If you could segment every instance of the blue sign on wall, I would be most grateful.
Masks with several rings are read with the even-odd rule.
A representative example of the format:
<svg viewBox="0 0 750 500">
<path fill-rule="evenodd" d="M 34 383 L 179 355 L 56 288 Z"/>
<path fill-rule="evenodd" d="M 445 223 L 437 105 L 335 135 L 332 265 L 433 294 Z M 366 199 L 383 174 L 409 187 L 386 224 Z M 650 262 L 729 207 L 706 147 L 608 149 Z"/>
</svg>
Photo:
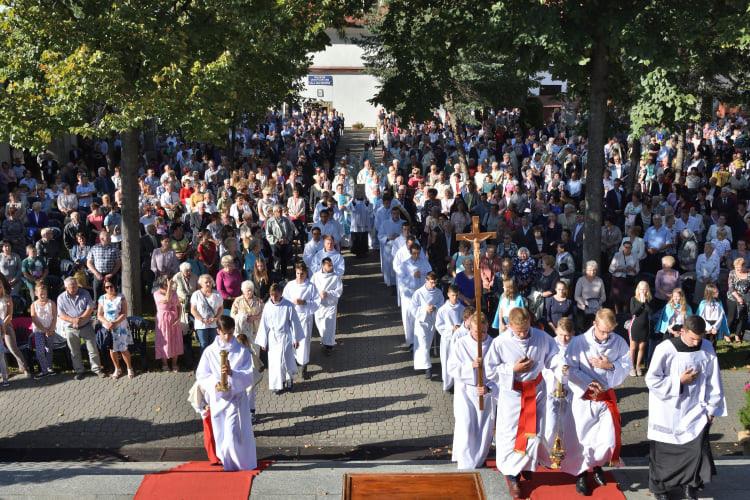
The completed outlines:
<svg viewBox="0 0 750 500">
<path fill-rule="evenodd" d="M 330 75 L 308 75 L 308 85 L 315 86 L 333 86 L 333 77 Z"/>
</svg>

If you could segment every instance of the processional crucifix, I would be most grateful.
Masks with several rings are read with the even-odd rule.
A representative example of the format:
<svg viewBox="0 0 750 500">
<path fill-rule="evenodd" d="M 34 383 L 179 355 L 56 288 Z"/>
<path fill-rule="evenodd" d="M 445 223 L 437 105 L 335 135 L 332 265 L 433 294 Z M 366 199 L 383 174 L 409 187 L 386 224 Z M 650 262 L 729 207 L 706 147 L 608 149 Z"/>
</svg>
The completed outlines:
<svg viewBox="0 0 750 500">
<path fill-rule="evenodd" d="M 473 243 L 473 247 L 474 257 L 473 261 L 474 273 L 474 282 L 476 318 L 476 323 L 480 333 L 477 337 L 477 357 L 482 358 L 481 322 L 482 288 L 482 283 L 480 273 L 480 252 L 481 242 L 496 236 L 494 232 L 480 232 L 480 222 L 478 216 L 472 216 L 472 229 L 471 233 L 456 234 L 458 240 L 468 241 Z M 479 387 L 484 387 L 483 372 L 483 362 L 477 368 L 477 382 Z M 479 408 L 482 412 L 484 408 L 484 398 L 479 395 Z"/>
</svg>

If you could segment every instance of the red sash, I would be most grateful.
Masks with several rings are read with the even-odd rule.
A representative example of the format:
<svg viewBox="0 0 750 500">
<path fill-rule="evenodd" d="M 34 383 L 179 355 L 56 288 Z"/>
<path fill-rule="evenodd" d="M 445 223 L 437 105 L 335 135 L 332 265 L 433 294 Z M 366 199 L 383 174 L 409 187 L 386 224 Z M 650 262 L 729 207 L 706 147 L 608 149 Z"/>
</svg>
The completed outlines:
<svg viewBox="0 0 750 500">
<path fill-rule="evenodd" d="M 514 447 L 514 451 L 525 454 L 529 437 L 535 437 L 537 434 L 537 408 L 536 406 L 537 386 L 542 379 L 541 371 L 535 379 L 526 381 L 513 381 L 513 390 L 521 392 L 521 407 L 519 415 L 517 433 Z"/>
<path fill-rule="evenodd" d="M 586 391 L 583 397 L 584 400 L 597 401 L 605 403 L 611 415 L 613 421 L 615 434 L 615 446 L 611 460 L 611 464 L 615 464 L 619 462 L 621 449 L 621 416 L 617 404 L 617 400 L 614 389 L 609 389 L 601 393 L 597 397 L 593 397 L 590 390 Z"/>
</svg>

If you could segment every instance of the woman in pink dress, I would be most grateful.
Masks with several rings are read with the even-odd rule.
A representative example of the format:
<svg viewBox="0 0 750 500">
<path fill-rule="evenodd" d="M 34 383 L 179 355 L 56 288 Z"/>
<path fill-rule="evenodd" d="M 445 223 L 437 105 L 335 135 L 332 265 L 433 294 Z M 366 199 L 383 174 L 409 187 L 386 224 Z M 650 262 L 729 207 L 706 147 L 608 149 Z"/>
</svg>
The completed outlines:
<svg viewBox="0 0 750 500">
<path fill-rule="evenodd" d="M 162 276 L 158 283 L 158 287 L 154 294 L 156 309 L 155 358 L 162 361 L 162 371 L 169 371 L 168 360 L 171 360 L 171 370 L 175 373 L 179 371 L 178 364 L 178 357 L 183 354 L 183 346 L 182 329 L 180 321 L 181 307 L 172 280 Z"/>
</svg>

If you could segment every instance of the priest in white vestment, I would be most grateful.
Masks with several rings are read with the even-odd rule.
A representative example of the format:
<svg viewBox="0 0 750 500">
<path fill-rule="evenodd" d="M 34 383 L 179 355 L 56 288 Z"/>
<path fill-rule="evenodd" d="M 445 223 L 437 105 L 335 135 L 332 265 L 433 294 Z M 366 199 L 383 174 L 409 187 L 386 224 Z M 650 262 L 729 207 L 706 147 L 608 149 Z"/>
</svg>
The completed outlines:
<svg viewBox="0 0 750 500">
<path fill-rule="evenodd" d="M 321 343 L 325 350 L 326 355 L 330 355 L 336 343 L 335 339 L 338 302 L 343 292 L 343 285 L 341 276 L 336 273 L 331 259 L 327 257 L 322 260 L 321 269 L 314 274 L 311 281 L 315 287 L 317 294 L 316 301 L 317 307 L 314 314 L 315 324 L 321 337 Z"/>
<path fill-rule="evenodd" d="M 621 444 L 620 428 L 621 422 L 614 389 L 624 382 L 632 367 L 632 363 L 627 342 L 615 332 L 616 320 L 613 310 L 604 308 L 597 311 L 592 328 L 572 340 L 566 352 L 565 363 L 568 367 L 569 386 L 573 393 L 571 408 L 575 423 L 577 439 L 572 447 L 567 450 L 564 462 L 565 470 L 577 476 L 576 487 L 579 493 L 586 495 L 592 490 L 588 480 L 588 472 L 592 471 L 593 481 L 598 485 L 607 484 L 601 466 L 618 463 Z"/>
<path fill-rule="evenodd" d="M 414 310 L 411 303 L 411 299 L 416 290 L 423 286 L 427 275 L 432 269 L 427 259 L 422 258 L 421 247 L 415 242 L 411 248 L 411 256 L 402 263 L 397 273 L 396 278 L 399 284 L 398 287 L 401 298 L 401 309 L 402 323 L 405 335 L 405 343 L 401 346 L 412 348 L 414 341 Z"/>
<path fill-rule="evenodd" d="M 390 210 L 391 216 L 383 221 L 378 228 L 378 238 L 380 245 L 381 270 L 383 274 L 386 285 L 390 287 L 395 285 L 396 279 L 392 264 L 393 258 L 392 250 L 393 246 L 393 242 L 401 233 L 401 226 L 405 223 L 400 217 L 401 213 L 399 209 L 394 207 Z"/>
<path fill-rule="evenodd" d="M 310 354 L 310 348 L 314 318 L 314 313 L 317 308 L 317 298 L 318 296 L 316 288 L 308 278 L 308 270 L 304 263 L 300 262 L 295 265 L 295 280 L 287 283 L 284 288 L 282 297 L 293 304 L 304 333 L 304 337 L 295 351 L 295 358 L 296 362 L 301 368 L 301 375 L 305 380 L 307 376 L 307 366 L 309 362 Z"/>
<path fill-rule="evenodd" d="M 448 362 L 448 369 L 454 381 L 454 433 L 452 451 L 452 461 L 456 462 L 459 470 L 480 468 L 484 465 L 492 440 L 496 416 L 497 388 L 487 376 L 486 369 L 483 373 L 484 387 L 480 388 L 477 382 L 477 368 L 482 361 L 477 355 L 477 339 L 481 338 L 483 353 L 489 350 L 492 340 L 487 334 L 487 320 L 485 314 L 480 314 L 480 327 L 477 327 L 476 316 L 472 316 L 470 333 L 454 343 Z M 484 411 L 479 410 L 479 397 L 484 397 Z"/>
<path fill-rule="evenodd" d="M 450 285 L 447 292 L 448 300 L 438 309 L 435 322 L 436 330 L 440 336 L 440 357 L 443 387 L 443 391 L 448 391 L 453 385 L 453 379 L 448 370 L 448 363 L 456 330 L 460 328 L 464 320 L 463 317 L 464 306 L 458 299 L 459 291 L 455 285 Z"/>
<path fill-rule="evenodd" d="M 705 339 L 706 323 L 700 316 L 688 316 L 679 335 L 660 343 L 655 350 L 645 380 L 649 390 L 648 438 L 650 442 L 649 488 L 657 500 L 666 500 L 671 489 L 680 488 L 683 498 L 694 499 L 698 490 L 708 483 L 715 472 L 709 441 L 709 429 L 715 418 L 727 415 L 726 405 L 718 360 L 711 342 Z"/>
<path fill-rule="evenodd" d="M 413 361 L 415 370 L 425 370 L 425 377 L 430 380 L 432 376 L 431 348 L 434 336 L 437 311 L 444 303 L 443 293 L 438 286 L 438 278 L 436 273 L 431 271 L 427 274 L 425 284 L 412 295 L 412 307 L 415 320 L 414 327 L 414 344 Z"/>
<path fill-rule="evenodd" d="M 498 386 L 498 415 L 495 435 L 497 466 L 508 482 L 511 496 L 517 499 L 520 495 L 520 472 L 534 472 L 540 454 L 548 453 L 544 440 L 545 416 L 548 389 L 542 375 L 542 369 L 553 369 L 553 362 L 558 351 L 555 341 L 545 332 L 530 326 L 530 314 L 525 308 L 514 308 L 509 313 L 509 329 L 494 339 L 485 358 L 488 376 L 492 382 Z"/>
<path fill-rule="evenodd" d="M 263 310 L 255 343 L 263 349 L 268 351 L 268 367 L 269 389 L 279 395 L 287 385 L 291 390 L 293 384 L 293 377 L 297 372 L 295 357 L 295 350 L 304 338 L 305 333 L 292 303 L 282 297 L 282 291 L 280 285 L 273 283 L 270 288 L 270 296 Z"/>
<path fill-rule="evenodd" d="M 196 378 L 209 407 L 217 457 L 221 462 L 225 471 L 251 470 L 257 468 L 256 447 L 253 431 L 250 398 L 247 390 L 253 383 L 253 367 L 251 350 L 238 342 L 234 335 L 235 322 L 230 316 L 221 316 L 218 321 L 218 334 L 212 343 L 204 350 L 196 371 Z M 221 379 L 222 373 L 226 374 L 229 386 L 227 391 L 217 391 L 217 385 Z M 228 351 L 228 367 L 222 367 L 220 351 Z"/>
</svg>

